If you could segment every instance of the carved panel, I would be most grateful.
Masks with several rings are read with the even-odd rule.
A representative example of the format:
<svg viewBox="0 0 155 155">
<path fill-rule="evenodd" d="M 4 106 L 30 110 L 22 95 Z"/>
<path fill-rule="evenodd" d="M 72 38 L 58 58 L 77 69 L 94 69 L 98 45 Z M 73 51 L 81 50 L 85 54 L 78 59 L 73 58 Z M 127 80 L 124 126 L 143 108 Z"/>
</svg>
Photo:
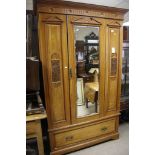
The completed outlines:
<svg viewBox="0 0 155 155">
<path fill-rule="evenodd" d="M 117 70 L 117 58 L 111 58 L 111 76 L 116 76 Z"/>
<path fill-rule="evenodd" d="M 51 66 L 52 72 L 51 71 L 52 75 L 52 83 L 54 87 L 57 87 L 61 85 L 61 73 L 60 66 L 61 64 L 60 59 L 60 55 L 58 53 L 60 52 L 56 52 L 52 54 L 51 57 L 51 64 L 52 68 Z"/>
<path fill-rule="evenodd" d="M 61 82 L 60 73 L 60 60 L 53 60 L 51 61 L 52 69 L 52 83 L 55 82 L 53 83 L 57 82 Z"/>
</svg>

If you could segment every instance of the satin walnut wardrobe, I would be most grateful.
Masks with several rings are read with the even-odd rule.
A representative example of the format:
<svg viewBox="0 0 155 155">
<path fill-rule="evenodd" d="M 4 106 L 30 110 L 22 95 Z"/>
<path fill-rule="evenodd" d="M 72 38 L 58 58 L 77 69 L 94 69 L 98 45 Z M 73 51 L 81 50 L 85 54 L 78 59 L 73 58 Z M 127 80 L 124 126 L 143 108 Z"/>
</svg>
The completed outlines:
<svg viewBox="0 0 155 155">
<path fill-rule="evenodd" d="M 121 83 L 122 43 L 122 28 L 123 16 L 129 10 L 123 9 L 106 7 L 102 6 L 64 1 L 38 1 L 37 7 L 38 19 L 39 40 L 40 58 L 42 65 L 45 98 L 48 122 L 48 128 L 52 155 L 63 154 L 93 145 L 111 139 L 116 139 L 119 137 L 118 128 L 119 124 Z"/>
</svg>

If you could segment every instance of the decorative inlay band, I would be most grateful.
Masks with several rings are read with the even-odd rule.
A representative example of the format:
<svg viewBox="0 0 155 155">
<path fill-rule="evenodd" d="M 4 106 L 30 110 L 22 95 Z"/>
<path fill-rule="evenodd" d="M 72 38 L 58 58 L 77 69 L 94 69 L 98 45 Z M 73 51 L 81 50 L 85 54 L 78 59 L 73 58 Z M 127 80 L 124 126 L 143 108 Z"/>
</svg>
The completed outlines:
<svg viewBox="0 0 155 155">
<path fill-rule="evenodd" d="M 66 14 L 70 15 L 68 14 L 75 15 L 82 15 L 96 17 L 108 18 L 123 20 L 123 14 L 119 13 L 120 12 L 115 13 L 111 13 L 106 11 L 99 11 L 91 10 L 77 9 L 63 8 L 47 6 L 40 6 L 38 10 L 38 12 L 56 13 Z"/>
</svg>

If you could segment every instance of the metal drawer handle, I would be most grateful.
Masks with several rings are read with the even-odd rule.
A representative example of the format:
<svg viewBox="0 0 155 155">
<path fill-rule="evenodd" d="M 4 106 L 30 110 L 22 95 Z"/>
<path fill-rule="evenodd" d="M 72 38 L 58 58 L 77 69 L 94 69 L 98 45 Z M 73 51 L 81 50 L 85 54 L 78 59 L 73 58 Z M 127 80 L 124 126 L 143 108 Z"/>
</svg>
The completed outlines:
<svg viewBox="0 0 155 155">
<path fill-rule="evenodd" d="M 66 141 L 70 141 L 73 140 L 73 136 L 67 136 L 65 139 Z"/>
<path fill-rule="evenodd" d="M 106 131 L 107 129 L 107 127 L 103 127 L 102 129 L 101 127 L 101 131 Z"/>
</svg>

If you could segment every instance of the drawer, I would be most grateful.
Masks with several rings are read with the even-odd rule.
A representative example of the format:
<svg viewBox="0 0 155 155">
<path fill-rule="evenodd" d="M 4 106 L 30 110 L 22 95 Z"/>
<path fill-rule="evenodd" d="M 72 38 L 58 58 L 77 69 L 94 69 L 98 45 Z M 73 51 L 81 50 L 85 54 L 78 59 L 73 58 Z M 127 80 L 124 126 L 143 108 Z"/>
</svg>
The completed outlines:
<svg viewBox="0 0 155 155">
<path fill-rule="evenodd" d="M 69 131 L 66 131 L 62 133 L 59 133 L 55 134 L 55 141 L 56 147 L 59 147 L 67 145 L 78 142 L 93 138 L 104 135 L 105 134 L 110 133 L 115 131 L 115 119 L 111 119 L 113 120 L 110 120 L 100 123 L 93 125 L 78 129 Z"/>
<path fill-rule="evenodd" d="M 36 123 L 34 122 L 27 122 L 26 125 L 26 134 L 31 134 L 35 133 L 36 129 Z"/>
</svg>

